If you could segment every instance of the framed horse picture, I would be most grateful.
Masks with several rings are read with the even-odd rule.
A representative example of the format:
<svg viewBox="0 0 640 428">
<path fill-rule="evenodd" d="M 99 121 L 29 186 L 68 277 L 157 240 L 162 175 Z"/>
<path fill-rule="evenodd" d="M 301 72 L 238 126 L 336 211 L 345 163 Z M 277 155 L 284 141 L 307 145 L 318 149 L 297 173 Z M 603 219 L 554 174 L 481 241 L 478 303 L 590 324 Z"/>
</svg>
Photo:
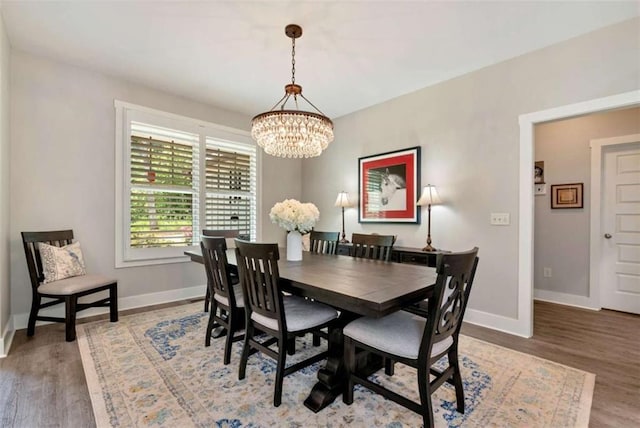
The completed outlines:
<svg viewBox="0 0 640 428">
<path fill-rule="evenodd" d="M 420 223 L 420 212 L 416 205 L 420 183 L 420 146 L 359 158 L 359 203 L 358 207 L 360 223 L 404 223 L 413 224 Z"/>
</svg>

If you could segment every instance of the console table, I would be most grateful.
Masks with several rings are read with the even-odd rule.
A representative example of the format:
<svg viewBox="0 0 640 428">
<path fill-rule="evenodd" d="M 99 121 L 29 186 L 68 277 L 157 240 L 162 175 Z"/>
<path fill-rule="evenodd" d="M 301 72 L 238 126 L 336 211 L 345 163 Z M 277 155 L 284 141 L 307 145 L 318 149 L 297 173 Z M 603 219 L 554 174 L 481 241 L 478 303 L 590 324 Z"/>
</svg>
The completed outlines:
<svg viewBox="0 0 640 428">
<path fill-rule="evenodd" d="M 424 251 L 419 248 L 393 246 L 391 252 L 390 260 L 399 263 L 407 263 L 421 265 L 425 265 L 431 267 L 435 267 L 438 254 L 448 253 L 449 252 L 444 250 L 428 251 Z M 350 243 L 342 243 L 338 245 L 337 255 L 350 255 L 353 245 Z"/>
</svg>

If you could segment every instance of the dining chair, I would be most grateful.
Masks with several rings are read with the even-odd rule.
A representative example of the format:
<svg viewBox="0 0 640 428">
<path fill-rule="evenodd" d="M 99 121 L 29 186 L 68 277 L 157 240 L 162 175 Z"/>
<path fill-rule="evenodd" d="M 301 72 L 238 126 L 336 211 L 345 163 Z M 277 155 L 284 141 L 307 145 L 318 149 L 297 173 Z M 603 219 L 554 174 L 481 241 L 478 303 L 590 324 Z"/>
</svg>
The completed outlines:
<svg viewBox="0 0 640 428">
<path fill-rule="evenodd" d="M 278 407 L 281 403 L 283 378 L 326 357 L 327 351 L 321 352 L 286 368 L 287 345 L 299 335 L 317 331 L 325 327 L 332 328 L 334 320 L 338 317 L 337 311 L 330 306 L 293 295 L 282 294 L 278 267 L 279 253 L 277 244 L 253 243 L 237 240 L 236 257 L 244 295 L 245 307 L 245 340 L 239 370 L 239 380 L 244 379 L 249 355 L 253 348 L 276 360 L 277 364 L 273 406 Z M 277 343 L 277 351 L 269 347 Z M 256 330 L 266 334 L 256 336 Z"/>
<path fill-rule="evenodd" d="M 431 394 L 446 381 L 455 387 L 457 411 L 464 414 L 464 393 L 458 358 L 458 337 L 473 281 L 478 261 L 478 247 L 466 252 L 443 254 L 438 256 L 437 271 L 438 275 L 432 296 L 428 299 L 428 317 L 423 317 L 403 311 L 398 311 L 381 318 L 373 318 L 365 317 L 354 320 L 343 329 L 345 343 L 344 352 L 347 384 L 343 397 L 344 404 L 353 404 L 354 385 L 359 384 L 423 416 L 424 427 L 434 427 Z M 357 348 L 417 369 L 417 380 L 420 399 L 419 404 L 368 379 L 367 375 L 359 373 L 356 364 L 356 352 Z M 446 354 L 448 364 L 442 371 L 432 367 Z"/>
<path fill-rule="evenodd" d="M 314 253 L 323 254 L 330 254 L 334 255 L 337 254 L 340 232 L 333 232 L 311 231 L 310 234 L 310 246 L 309 251 Z M 320 346 L 320 337 L 328 338 L 328 334 L 321 332 L 313 335 L 313 346 Z"/>
<path fill-rule="evenodd" d="M 220 237 L 225 238 L 228 247 L 235 247 L 234 239 L 240 237 L 239 230 L 224 230 L 206 229 L 202 229 L 202 236 L 213 237 Z M 211 299 L 209 283 L 207 286 L 204 303 L 204 312 L 208 312 Z M 234 267 L 230 267 L 229 271 L 233 282 L 238 283 L 239 281 L 237 271 Z"/>
<path fill-rule="evenodd" d="M 310 231 L 310 252 L 322 254 L 337 254 L 340 232 L 332 232 Z"/>
<path fill-rule="evenodd" d="M 244 335 L 236 335 L 236 333 L 244 328 L 244 300 L 241 285 L 237 282 L 233 283 L 226 254 L 227 248 L 225 238 L 203 236 L 200 244 L 207 276 L 207 281 L 209 293 L 213 297 L 205 337 L 205 346 L 210 346 L 212 332 L 214 328 L 220 326 L 226 328 L 226 335 L 223 364 L 229 364 L 233 342 L 244 340 Z"/>
<path fill-rule="evenodd" d="M 75 340 L 76 336 L 75 328 L 77 312 L 93 307 L 109 307 L 110 317 L 111 322 L 118 322 L 117 285 L 117 280 L 97 274 L 86 274 L 79 244 L 73 242 L 74 235 L 72 230 L 21 232 L 22 239 L 32 288 L 32 300 L 27 329 L 27 336 L 34 336 L 36 321 L 65 322 L 65 340 L 70 342 Z M 38 316 L 39 310 L 62 303 L 66 306 L 64 318 L 48 316 Z M 108 297 L 89 302 L 78 302 L 79 298 L 102 291 L 109 291 Z M 42 303 L 42 298 L 53 299 Z M 53 277 L 46 277 L 49 273 Z M 72 250 L 71 245 L 76 245 Z M 53 248 L 43 246 L 53 246 Z"/>
<path fill-rule="evenodd" d="M 351 253 L 352 257 L 383 260 L 388 261 L 390 260 L 391 250 L 395 241 L 395 236 L 391 235 L 364 234 L 352 233 L 352 244 Z"/>
</svg>

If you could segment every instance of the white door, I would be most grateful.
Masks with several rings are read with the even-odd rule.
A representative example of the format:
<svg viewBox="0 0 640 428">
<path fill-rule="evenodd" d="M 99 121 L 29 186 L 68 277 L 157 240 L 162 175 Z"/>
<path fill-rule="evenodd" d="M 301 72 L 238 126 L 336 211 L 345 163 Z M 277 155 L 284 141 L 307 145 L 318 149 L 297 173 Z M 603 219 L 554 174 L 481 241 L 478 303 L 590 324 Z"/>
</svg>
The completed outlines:
<svg viewBox="0 0 640 428">
<path fill-rule="evenodd" d="M 605 308 L 634 313 L 640 313 L 640 142 L 618 146 L 612 146 L 603 150 L 604 163 L 602 190 L 602 227 L 601 231 L 602 257 L 600 284 L 601 294 L 601 306 Z"/>
</svg>

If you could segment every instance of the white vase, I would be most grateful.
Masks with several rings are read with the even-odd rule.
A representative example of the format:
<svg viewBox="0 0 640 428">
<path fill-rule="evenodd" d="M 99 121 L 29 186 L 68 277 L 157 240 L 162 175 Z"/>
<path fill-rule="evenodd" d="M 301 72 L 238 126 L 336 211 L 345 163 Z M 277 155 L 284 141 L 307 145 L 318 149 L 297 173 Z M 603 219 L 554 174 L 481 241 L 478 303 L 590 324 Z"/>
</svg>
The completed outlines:
<svg viewBox="0 0 640 428">
<path fill-rule="evenodd" d="M 302 260 L 302 235 L 297 231 L 292 231 L 287 234 L 287 260 L 292 261 L 298 261 Z"/>
</svg>

